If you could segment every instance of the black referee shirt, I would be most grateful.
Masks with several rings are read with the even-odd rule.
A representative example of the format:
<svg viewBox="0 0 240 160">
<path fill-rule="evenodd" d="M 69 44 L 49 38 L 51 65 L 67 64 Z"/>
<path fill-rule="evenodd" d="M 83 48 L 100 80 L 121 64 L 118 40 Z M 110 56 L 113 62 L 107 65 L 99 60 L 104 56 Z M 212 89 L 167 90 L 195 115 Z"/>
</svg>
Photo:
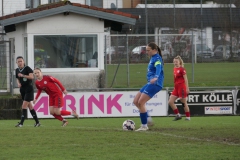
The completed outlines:
<svg viewBox="0 0 240 160">
<path fill-rule="evenodd" d="M 24 66 L 22 69 L 18 68 L 17 67 L 15 71 L 16 75 L 16 79 L 17 77 L 19 81 L 20 82 L 22 87 L 29 85 L 32 85 L 32 80 L 22 77 L 18 77 L 18 73 L 20 73 L 26 75 L 30 75 L 28 74 L 33 73 L 33 70 L 28 66 Z"/>
</svg>

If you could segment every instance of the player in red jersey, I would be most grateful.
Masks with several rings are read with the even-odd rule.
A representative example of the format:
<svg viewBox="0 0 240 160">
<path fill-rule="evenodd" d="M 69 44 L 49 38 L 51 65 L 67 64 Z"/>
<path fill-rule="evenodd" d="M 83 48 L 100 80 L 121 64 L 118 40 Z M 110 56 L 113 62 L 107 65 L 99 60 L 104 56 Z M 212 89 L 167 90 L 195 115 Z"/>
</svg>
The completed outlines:
<svg viewBox="0 0 240 160">
<path fill-rule="evenodd" d="M 174 89 L 170 97 L 169 102 L 168 102 L 171 107 L 176 115 L 175 119 L 173 120 L 176 121 L 182 119 L 181 115 L 180 115 L 177 107 L 174 102 L 179 98 L 182 103 L 184 107 L 185 115 L 186 113 L 186 119 L 184 120 L 190 120 L 190 111 L 187 102 L 187 95 L 188 95 L 190 91 L 189 90 L 187 74 L 185 68 L 184 70 L 184 66 L 182 58 L 180 56 L 176 56 L 173 61 L 174 65 Z"/>
<path fill-rule="evenodd" d="M 70 111 L 60 110 L 64 103 L 63 100 L 63 92 L 66 96 L 67 92 L 66 90 L 63 86 L 59 80 L 51 76 L 45 75 L 44 76 L 39 68 L 35 68 L 34 71 L 34 75 L 35 75 L 37 79 L 35 82 L 36 88 L 37 86 L 38 91 L 33 102 L 34 103 L 36 102 L 42 91 L 43 89 L 49 96 L 49 100 L 50 114 L 54 116 L 57 119 L 63 122 L 62 126 L 65 127 L 68 123 L 68 121 L 61 116 L 64 116 L 71 115 L 77 118 L 78 119 L 79 117 L 76 112 L 77 111 L 72 111 L 72 114 Z"/>
</svg>

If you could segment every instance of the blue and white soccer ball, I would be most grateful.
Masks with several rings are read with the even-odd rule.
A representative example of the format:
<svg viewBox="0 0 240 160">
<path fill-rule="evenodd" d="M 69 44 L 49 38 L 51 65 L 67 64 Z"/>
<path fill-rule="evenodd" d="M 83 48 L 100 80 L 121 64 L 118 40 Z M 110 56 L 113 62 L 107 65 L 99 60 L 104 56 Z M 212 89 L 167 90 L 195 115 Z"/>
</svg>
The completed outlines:
<svg viewBox="0 0 240 160">
<path fill-rule="evenodd" d="M 128 120 L 130 119 L 124 121 L 122 126 L 123 130 L 129 131 L 127 130 L 133 131 L 135 128 L 135 122 L 132 120 Z"/>
</svg>

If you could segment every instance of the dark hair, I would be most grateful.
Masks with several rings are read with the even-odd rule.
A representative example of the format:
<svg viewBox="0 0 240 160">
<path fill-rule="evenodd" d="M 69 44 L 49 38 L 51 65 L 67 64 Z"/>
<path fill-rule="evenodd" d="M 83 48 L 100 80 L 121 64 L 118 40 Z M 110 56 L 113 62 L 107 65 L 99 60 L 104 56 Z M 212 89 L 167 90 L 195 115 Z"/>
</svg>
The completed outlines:
<svg viewBox="0 0 240 160">
<path fill-rule="evenodd" d="M 25 59 L 21 56 L 19 56 L 16 58 L 16 62 L 18 59 L 23 59 L 23 60 Z M 26 66 L 25 63 L 24 61 L 24 66 Z"/>
<path fill-rule="evenodd" d="M 156 43 L 152 42 L 150 42 L 147 46 L 151 48 L 152 50 L 156 49 L 157 50 L 159 55 L 162 57 L 161 49 L 158 47 Z M 163 62 L 163 57 L 162 60 Z"/>
<path fill-rule="evenodd" d="M 17 60 L 21 58 L 21 59 L 25 59 L 21 56 L 19 56 L 15 59 Z"/>
<path fill-rule="evenodd" d="M 40 68 L 36 68 L 33 70 L 39 70 L 41 73 L 41 69 Z"/>
</svg>

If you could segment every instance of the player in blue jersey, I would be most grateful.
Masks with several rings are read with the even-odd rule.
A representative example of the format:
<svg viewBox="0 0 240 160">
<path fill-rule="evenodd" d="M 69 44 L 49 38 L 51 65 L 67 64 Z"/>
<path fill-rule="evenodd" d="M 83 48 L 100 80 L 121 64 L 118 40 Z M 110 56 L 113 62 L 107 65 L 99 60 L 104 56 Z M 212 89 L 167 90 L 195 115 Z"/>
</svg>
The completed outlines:
<svg viewBox="0 0 240 160">
<path fill-rule="evenodd" d="M 141 126 L 137 131 L 144 131 L 148 130 L 148 125 L 150 125 L 150 121 L 152 123 L 151 119 L 149 118 L 152 118 L 148 116 L 147 110 L 145 105 L 148 100 L 149 100 L 157 93 L 163 88 L 164 75 L 163 66 L 163 61 L 161 51 L 159 47 L 153 42 L 151 42 L 146 46 L 146 50 L 148 55 L 150 58 L 147 71 L 147 84 L 142 87 L 135 97 L 133 102 L 139 110 L 140 112 L 140 117 L 142 125 Z"/>
</svg>

